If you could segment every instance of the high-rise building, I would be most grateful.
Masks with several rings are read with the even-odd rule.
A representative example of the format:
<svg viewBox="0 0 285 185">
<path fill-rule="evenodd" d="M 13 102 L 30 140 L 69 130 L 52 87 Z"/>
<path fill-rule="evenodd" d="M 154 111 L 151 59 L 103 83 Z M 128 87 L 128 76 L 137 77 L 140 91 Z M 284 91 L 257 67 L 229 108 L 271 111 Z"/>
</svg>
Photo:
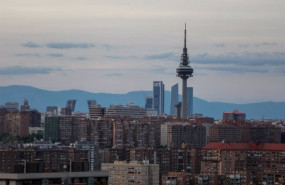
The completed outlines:
<svg viewBox="0 0 285 185">
<path fill-rule="evenodd" d="M 138 107 L 140 106 L 132 105 L 123 106 L 121 105 L 110 105 L 110 106 L 107 111 L 106 115 L 109 116 L 118 116 L 122 117 L 127 116 L 135 118 L 141 118 L 146 116 L 146 110 L 143 108 Z"/>
<path fill-rule="evenodd" d="M 24 103 L 25 104 L 21 105 L 20 110 L 21 112 L 25 111 L 29 111 L 30 109 L 30 105 L 29 107 L 28 100 L 26 99 L 24 99 Z"/>
<path fill-rule="evenodd" d="M 87 100 L 88 108 L 89 110 L 90 108 L 90 107 L 97 104 L 96 100 Z"/>
<path fill-rule="evenodd" d="M 164 85 L 162 81 L 153 81 L 153 108 L 157 111 L 158 115 L 162 115 L 164 112 Z"/>
<path fill-rule="evenodd" d="M 145 97 L 145 109 L 152 109 L 153 107 L 153 97 Z"/>
<path fill-rule="evenodd" d="M 180 119 L 181 117 L 181 102 L 179 102 L 179 103 L 175 105 L 175 114 L 176 118 Z"/>
<path fill-rule="evenodd" d="M 183 52 L 181 56 L 181 61 L 179 66 L 176 70 L 178 78 L 179 76 L 182 80 L 182 101 L 181 114 L 181 118 L 186 120 L 188 111 L 187 110 L 187 80 L 190 76 L 191 78 L 193 73 L 193 69 L 190 65 L 189 67 L 189 57 L 187 52 L 186 41 L 186 24 L 185 22 L 184 39 L 184 45 Z"/>
<path fill-rule="evenodd" d="M 166 145 L 169 147 L 177 148 L 181 147 L 182 144 L 186 144 L 190 145 L 194 148 L 201 148 L 206 145 L 206 129 L 204 126 L 198 125 L 193 125 L 189 123 L 174 123 L 176 124 L 170 123 L 166 123 L 161 125 L 161 145 Z"/>
<path fill-rule="evenodd" d="M 187 87 L 187 116 L 190 117 L 193 113 L 193 87 Z"/>
<path fill-rule="evenodd" d="M 227 143 L 223 142 L 219 143 L 215 142 L 214 143 L 210 143 L 203 147 L 201 153 L 202 158 L 201 165 L 201 174 L 208 176 L 209 182 L 206 184 L 226 184 L 224 183 L 219 183 L 218 180 L 223 178 L 224 179 L 228 179 L 231 184 L 238 184 L 242 185 L 255 184 L 284 184 L 285 172 L 284 164 L 285 158 L 285 144 L 275 143 Z"/>
<path fill-rule="evenodd" d="M 60 117 L 50 116 L 46 117 L 45 118 L 45 123 L 44 127 L 45 125 L 44 134 L 44 138 L 47 142 L 49 140 L 55 142 L 59 141 L 60 137 L 59 136 L 59 129 Z"/>
<path fill-rule="evenodd" d="M 17 102 L 6 102 L 4 108 L 8 111 L 18 111 L 19 110 L 18 107 L 19 106 Z"/>
<path fill-rule="evenodd" d="M 179 104 L 178 103 L 178 83 L 177 83 L 171 87 L 171 98 L 170 111 L 170 115 L 174 116 L 175 114 L 175 105 Z"/>
<path fill-rule="evenodd" d="M 90 118 L 95 118 L 95 119 L 106 114 L 106 108 L 104 107 L 99 106 L 101 105 L 93 104 L 95 105 L 91 105 L 89 108 L 89 112 Z"/>
<path fill-rule="evenodd" d="M 66 108 L 70 109 L 73 113 L 74 112 L 76 103 L 76 100 L 72 99 L 71 100 L 67 100 Z"/>
<path fill-rule="evenodd" d="M 47 106 L 46 109 L 46 113 L 48 114 L 57 115 L 58 111 L 58 107 L 56 106 Z"/>
</svg>

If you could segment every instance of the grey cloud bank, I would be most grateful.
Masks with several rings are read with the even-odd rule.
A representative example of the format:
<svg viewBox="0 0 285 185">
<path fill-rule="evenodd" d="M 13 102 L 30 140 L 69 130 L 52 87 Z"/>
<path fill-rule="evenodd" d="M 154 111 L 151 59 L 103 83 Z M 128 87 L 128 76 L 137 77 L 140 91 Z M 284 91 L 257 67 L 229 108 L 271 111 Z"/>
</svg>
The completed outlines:
<svg viewBox="0 0 285 185">
<path fill-rule="evenodd" d="M 12 67 L 0 68 L 0 75 L 26 75 L 43 74 L 48 74 L 54 71 L 60 71 L 61 69 L 57 68 L 59 69 L 44 67 L 28 67 L 14 66 L 10 66 Z"/>
<path fill-rule="evenodd" d="M 88 48 L 92 48 L 96 46 L 94 44 L 84 43 L 61 43 L 53 42 L 55 43 L 50 43 L 46 44 L 46 47 L 56 49 L 65 49 L 80 48 L 84 48 L 82 49 Z"/>
<path fill-rule="evenodd" d="M 33 42 L 29 42 L 21 44 L 22 46 L 30 48 L 38 48 L 42 46 L 38 44 Z"/>
<path fill-rule="evenodd" d="M 48 54 L 47 55 L 47 56 L 59 58 L 65 56 L 63 54 L 59 53 L 50 53 Z"/>
<path fill-rule="evenodd" d="M 224 99 L 231 102 L 240 102 L 242 97 L 244 102 L 253 99 L 262 101 L 273 100 L 284 100 L 285 89 L 284 84 L 285 79 L 284 48 L 285 44 L 284 29 L 284 0 L 273 0 L 227 1 L 223 0 L 209 1 L 199 1 L 193 0 L 178 2 L 172 0 L 140 1 L 123 0 L 117 1 L 47 1 L 29 0 L 21 1 L 12 0 L 1 3 L 1 17 L 5 21 L 0 21 L 0 53 L 2 74 L 12 74 L 1 77 L 0 85 L 21 84 L 28 84 L 37 87 L 54 90 L 67 89 L 83 89 L 88 91 L 119 92 L 124 92 L 142 89 L 151 90 L 152 80 L 163 80 L 167 88 L 176 83 L 181 83 L 175 74 L 175 70 L 179 64 L 183 45 L 183 37 L 184 23 L 187 22 L 187 44 L 189 52 L 190 64 L 194 70 L 194 77 L 189 86 L 193 85 L 196 95 L 211 101 Z M 62 66 L 63 72 L 56 72 L 57 68 Z M 14 66 L 22 67 L 21 71 Z M 36 74 L 36 77 L 28 74 Z"/>
</svg>

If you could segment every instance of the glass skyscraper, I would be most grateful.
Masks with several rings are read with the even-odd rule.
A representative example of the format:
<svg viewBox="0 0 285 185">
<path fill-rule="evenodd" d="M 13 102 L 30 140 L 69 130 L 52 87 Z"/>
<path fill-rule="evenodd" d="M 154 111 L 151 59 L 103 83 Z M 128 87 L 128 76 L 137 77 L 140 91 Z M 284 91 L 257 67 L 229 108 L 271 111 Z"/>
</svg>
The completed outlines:
<svg viewBox="0 0 285 185">
<path fill-rule="evenodd" d="M 153 110 L 154 108 L 157 112 L 159 116 L 160 115 L 164 114 L 164 86 L 163 81 L 153 81 Z"/>
<path fill-rule="evenodd" d="M 187 87 L 187 115 L 188 117 L 192 115 L 193 113 L 193 87 Z"/>
<path fill-rule="evenodd" d="M 178 83 L 177 83 L 171 87 L 171 93 L 170 108 L 170 115 L 174 116 L 175 114 L 175 105 L 179 104 L 178 103 Z"/>
</svg>

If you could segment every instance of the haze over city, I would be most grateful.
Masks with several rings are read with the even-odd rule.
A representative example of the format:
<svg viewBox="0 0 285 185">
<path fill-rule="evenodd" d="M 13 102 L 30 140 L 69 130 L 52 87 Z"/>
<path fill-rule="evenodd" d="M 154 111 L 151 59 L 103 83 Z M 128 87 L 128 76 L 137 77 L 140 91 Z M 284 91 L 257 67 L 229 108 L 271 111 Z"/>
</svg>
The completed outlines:
<svg viewBox="0 0 285 185">
<path fill-rule="evenodd" d="M 117 1 L 73 1 L 69 0 L 51 1 L 25 0 L 26 1 L 0 0 L 0 55 L 1 59 L 0 76 L 0 86 L 15 85 L 26 85 L 49 90 L 79 89 L 94 92 L 122 93 L 139 90 L 151 90 L 153 80 L 164 80 L 166 90 L 170 90 L 171 86 L 179 81 L 181 88 L 181 80 L 176 75 L 176 69 L 179 64 L 183 45 L 183 37 L 184 23 L 187 22 L 187 44 L 190 60 L 190 64 L 194 70 L 194 77 L 189 80 L 188 86 L 194 86 L 194 96 L 210 101 L 217 101 L 241 103 L 268 101 L 285 101 L 285 90 L 284 86 L 285 76 L 285 40 L 284 33 L 285 29 L 284 0 L 267 1 L 265 0 L 237 1 L 218 0 L 214 1 L 172 1 L 168 0 L 146 1 L 130 1 L 125 0 Z"/>
</svg>

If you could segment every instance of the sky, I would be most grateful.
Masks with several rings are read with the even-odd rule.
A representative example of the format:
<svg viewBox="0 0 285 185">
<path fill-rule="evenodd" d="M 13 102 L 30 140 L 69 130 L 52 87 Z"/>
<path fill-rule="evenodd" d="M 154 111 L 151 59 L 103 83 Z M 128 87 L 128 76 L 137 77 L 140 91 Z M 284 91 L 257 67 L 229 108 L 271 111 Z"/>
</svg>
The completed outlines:
<svg viewBox="0 0 285 185">
<path fill-rule="evenodd" d="M 104 0 L 0 0 L 0 86 L 17 85 L 27 85 L 48 90 L 58 90 L 77 89 L 91 92 L 122 93 L 140 90 L 152 90 L 152 81 L 164 81 L 166 91 L 170 90 L 172 85 L 178 82 L 181 94 L 181 80 L 176 75 L 176 69 L 179 64 L 183 46 L 184 23 L 187 23 L 187 45 L 191 66 L 194 70 L 193 78 L 188 80 L 188 86 L 194 87 L 194 96 L 209 101 L 217 101 L 233 103 L 246 103 L 270 101 L 285 101 L 285 0 L 270 1 L 266 0 L 175 0 Z"/>
</svg>

